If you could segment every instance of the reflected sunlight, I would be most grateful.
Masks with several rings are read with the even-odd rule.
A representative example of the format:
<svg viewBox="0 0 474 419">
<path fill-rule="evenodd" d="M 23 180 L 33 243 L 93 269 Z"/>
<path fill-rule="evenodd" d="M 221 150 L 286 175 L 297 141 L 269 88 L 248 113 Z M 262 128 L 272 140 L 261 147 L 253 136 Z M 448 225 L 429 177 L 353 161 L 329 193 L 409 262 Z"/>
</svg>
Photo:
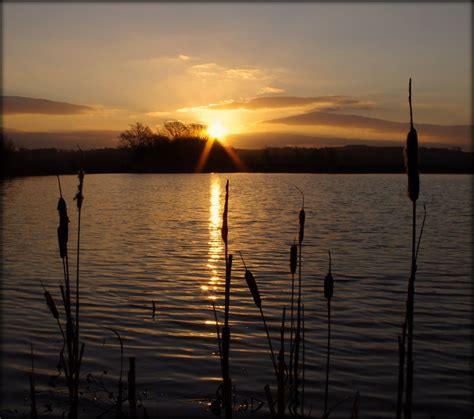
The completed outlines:
<svg viewBox="0 0 474 419">
<path fill-rule="evenodd" d="M 210 270 L 211 273 L 208 284 L 201 288 L 206 287 L 208 291 L 215 291 L 220 280 L 218 273 L 218 264 L 223 252 L 223 246 L 221 236 L 221 205 L 220 200 L 221 190 L 219 177 L 215 175 L 211 175 L 210 194 L 209 236 L 208 261 L 207 266 Z M 216 299 L 216 296 L 210 295 L 210 299 Z"/>
</svg>

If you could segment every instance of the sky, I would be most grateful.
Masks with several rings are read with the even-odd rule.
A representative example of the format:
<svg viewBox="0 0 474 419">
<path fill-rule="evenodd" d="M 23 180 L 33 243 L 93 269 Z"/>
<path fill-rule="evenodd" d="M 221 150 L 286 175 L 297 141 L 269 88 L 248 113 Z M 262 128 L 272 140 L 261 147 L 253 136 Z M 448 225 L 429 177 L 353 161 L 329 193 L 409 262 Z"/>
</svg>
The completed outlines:
<svg viewBox="0 0 474 419">
<path fill-rule="evenodd" d="M 326 146 L 351 144 L 402 145 L 405 141 L 409 123 L 408 80 L 413 79 L 413 114 L 421 145 L 471 148 L 472 107 L 471 102 L 472 84 L 471 3 L 238 3 L 46 3 L 3 3 L 3 77 L 2 88 L 3 106 L 2 125 L 7 133 L 17 144 L 33 148 L 44 146 L 69 147 L 79 143 L 85 148 L 117 145 L 117 135 L 134 122 L 141 122 L 156 130 L 168 120 L 204 123 L 233 147 L 258 148 L 269 146 Z"/>
</svg>

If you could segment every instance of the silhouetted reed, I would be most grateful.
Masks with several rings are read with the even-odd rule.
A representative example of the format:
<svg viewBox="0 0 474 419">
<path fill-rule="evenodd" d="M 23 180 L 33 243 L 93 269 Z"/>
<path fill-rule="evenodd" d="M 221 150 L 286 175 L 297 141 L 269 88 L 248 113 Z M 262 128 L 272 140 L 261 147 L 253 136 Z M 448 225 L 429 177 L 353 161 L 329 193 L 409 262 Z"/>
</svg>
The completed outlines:
<svg viewBox="0 0 474 419">
<path fill-rule="evenodd" d="M 34 357 L 33 350 L 33 344 L 31 344 L 30 347 L 31 367 L 31 371 L 28 373 L 30 389 L 30 415 L 31 419 L 37 419 L 38 415 L 37 410 L 36 400 L 35 379 Z"/>
<path fill-rule="evenodd" d="M 331 301 L 333 294 L 333 279 L 331 271 L 331 254 L 329 250 L 329 269 L 324 281 L 324 295 L 327 301 L 328 320 L 327 322 L 328 326 L 327 349 L 326 377 L 325 388 L 325 397 L 324 414 L 327 415 L 328 393 L 329 374 L 330 356 L 330 351 L 331 329 Z"/>
<path fill-rule="evenodd" d="M 117 337 L 119 341 L 120 345 L 120 373 L 119 377 L 117 397 L 116 406 L 116 417 L 121 419 L 122 415 L 122 411 L 123 393 L 123 364 L 124 354 L 123 341 L 120 334 L 116 330 L 112 328 L 106 327 L 106 329 L 112 331 Z"/>
<path fill-rule="evenodd" d="M 266 321 L 262 307 L 262 302 L 257 284 L 255 279 L 251 271 L 247 269 L 246 265 L 241 252 L 239 252 L 245 269 L 245 279 L 246 281 L 255 303 L 259 310 L 266 334 L 270 352 L 272 362 L 276 376 L 278 382 L 279 376 L 272 343 Z"/>
<path fill-rule="evenodd" d="M 225 247 L 225 303 L 224 324 L 222 332 L 222 339 L 221 343 L 222 349 L 222 359 L 223 389 L 223 399 L 226 417 L 226 419 L 230 419 L 232 416 L 232 384 L 229 372 L 230 329 L 229 326 L 230 299 L 230 292 L 231 278 L 232 262 L 233 256 L 228 254 L 228 211 L 229 189 L 229 182 L 227 179 L 226 186 L 226 191 L 221 234 Z"/>
<path fill-rule="evenodd" d="M 137 406 L 136 399 L 136 384 L 135 361 L 135 357 L 129 357 L 128 385 L 128 397 L 130 413 L 130 418 L 135 419 L 136 417 Z"/>
<path fill-rule="evenodd" d="M 60 315 L 53 297 L 50 292 L 45 289 L 43 283 L 44 296 L 50 312 L 57 323 L 63 339 L 63 344 L 60 354 L 61 365 L 64 371 L 65 376 L 68 389 L 70 405 L 69 418 L 76 419 L 78 414 L 78 396 L 80 369 L 84 348 L 84 343 L 79 347 L 79 328 L 80 320 L 79 307 L 80 301 L 79 296 L 80 292 L 79 285 L 80 225 L 81 212 L 83 197 L 82 193 L 84 177 L 84 172 L 80 169 L 79 176 L 79 180 L 78 191 L 74 199 L 77 201 L 78 215 L 78 232 L 76 257 L 75 315 L 73 318 L 73 306 L 71 298 L 71 286 L 70 282 L 68 248 L 69 224 L 69 220 L 66 202 L 62 196 L 61 183 L 58 175 L 58 182 L 60 197 L 58 201 L 57 209 L 59 213 L 59 225 L 57 229 L 59 252 L 62 262 L 63 267 L 64 283 L 60 285 L 60 289 L 63 303 L 66 325 L 65 332 L 60 320 Z M 66 349 L 66 355 L 63 353 Z"/>
<path fill-rule="evenodd" d="M 290 270 L 292 279 L 291 286 L 291 306 L 290 329 L 290 351 L 289 370 L 290 372 L 289 377 L 289 381 L 290 389 L 292 386 L 293 378 L 293 374 L 291 373 L 293 365 L 293 347 L 294 343 L 293 339 L 294 325 L 294 289 L 295 275 L 297 267 L 297 262 L 298 250 L 295 242 L 290 249 Z"/>
<path fill-rule="evenodd" d="M 302 207 L 299 213 L 299 232 L 298 241 L 299 253 L 298 276 L 298 289 L 297 312 L 297 317 L 295 337 L 293 348 L 293 371 L 289 372 L 293 374 L 293 385 L 291 391 L 292 393 L 290 405 L 290 411 L 297 416 L 300 404 L 299 399 L 299 357 L 301 338 L 301 312 L 302 272 L 302 265 L 301 261 L 302 257 L 302 245 L 304 237 L 305 221 L 304 198 L 304 194 L 297 186 L 296 189 L 302 194 Z"/>
<path fill-rule="evenodd" d="M 412 240 L 411 267 L 407 295 L 405 320 L 402 330 L 402 337 L 398 337 L 399 351 L 399 376 L 397 406 L 397 418 L 401 418 L 401 413 L 402 397 L 404 384 L 406 385 L 405 394 L 405 404 L 404 413 L 405 419 L 411 419 L 412 415 L 413 391 L 413 375 L 414 371 L 413 354 L 414 307 L 414 302 L 415 282 L 417 266 L 416 264 L 418 251 L 424 224 L 424 219 L 418 242 L 418 249 L 416 246 L 416 204 L 419 197 L 419 173 L 418 150 L 418 139 L 416 130 L 413 125 L 412 99 L 411 78 L 409 79 L 409 95 L 408 99 L 410 112 L 410 130 L 408 134 L 404 155 L 406 169 L 408 180 L 408 196 L 412 202 Z M 403 373 L 405 357 L 406 352 L 406 379 L 403 381 Z M 405 337 L 406 335 L 407 347 L 405 350 Z"/>
<path fill-rule="evenodd" d="M 283 418 L 285 414 L 286 403 L 285 396 L 285 355 L 284 342 L 285 338 L 284 334 L 285 328 L 286 306 L 283 309 L 282 319 L 280 333 L 280 348 L 278 358 L 278 380 L 277 403 L 277 410 L 279 418 Z"/>
</svg>

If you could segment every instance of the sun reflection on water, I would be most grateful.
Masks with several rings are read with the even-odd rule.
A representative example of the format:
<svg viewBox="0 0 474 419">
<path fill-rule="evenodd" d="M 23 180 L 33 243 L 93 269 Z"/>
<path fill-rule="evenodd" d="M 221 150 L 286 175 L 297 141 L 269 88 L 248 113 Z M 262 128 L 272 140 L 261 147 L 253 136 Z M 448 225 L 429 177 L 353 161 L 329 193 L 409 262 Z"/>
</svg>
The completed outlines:
<svg viewBox="0 0 474 419">
<path fill-rule="evenodd" d="M 208 284 L 202 287 L 202 288 L 206 287 L 209 292 L 209 299 L 214 300 L 218 297 L 212 292 L 217 290 L 220 280 L 218 273 L 219 259 L 221 258 L 223 251 L 223 245 L 221 235 L 221 225 L 222 221 L 220 197 L 221 193 L 220 179 L 216 176 L 212 174 L 210 186 L 209 231 L 208 254 L 208 261 L 207 266 L 210 270 L 211 274 Z"/>
</svg>

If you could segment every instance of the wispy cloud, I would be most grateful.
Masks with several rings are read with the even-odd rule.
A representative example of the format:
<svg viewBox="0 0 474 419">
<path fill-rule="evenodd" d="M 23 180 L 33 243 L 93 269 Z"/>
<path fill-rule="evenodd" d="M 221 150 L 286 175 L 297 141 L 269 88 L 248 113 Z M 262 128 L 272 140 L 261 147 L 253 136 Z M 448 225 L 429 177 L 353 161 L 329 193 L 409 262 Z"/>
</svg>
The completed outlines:
<svg viewBox="0 0 474 419">
<path fill-rule="evenodd" d="M 270 78 L 271 76 L 270 72 L 259 68 L 251 67 L 240 67 L 232 68 L 223 66 L 213 62 L 209 63 L 197 64 L 188 68 L 188 73 L 189 73 L 196 77 L 203 78 L 223 77 L 227 79 L 242 80 L 247 81 L 264 80 Z"/>
<path fill-rule="evenodd" d="M 219 110 L 230 110 L 234 109 L 253 110 L 273 109 L 296 108 L 316 108 L 320 110 L 333 111 L 345 109 L 373 109 L 374 103 L 348 96 L 336 95 L 334 96 L 322 96 L 310 97 L 288 96 L 266 96 L 235 100 L 226 101 L 216 104 L 209 104 L 206 109 Z"/>
<path fill-rule="evenodd" d="M 266 94 L 276 94 L 285 92 L 285 89 L 268 86 L 261 88 L 258 93 L 259 95 Z"/>
<path fill-rule="evenodd" d="M 56 115 L 65 115 L 80 114 L 93 112 L 96 110 L 89 106 L 73 104 L 64 102 L 53 101 L 45 99 L 27 97 L 17 96 L 2 96 L 3 114 L 7 115 L 22 114 L 33 114 Z"/>
</svg>

